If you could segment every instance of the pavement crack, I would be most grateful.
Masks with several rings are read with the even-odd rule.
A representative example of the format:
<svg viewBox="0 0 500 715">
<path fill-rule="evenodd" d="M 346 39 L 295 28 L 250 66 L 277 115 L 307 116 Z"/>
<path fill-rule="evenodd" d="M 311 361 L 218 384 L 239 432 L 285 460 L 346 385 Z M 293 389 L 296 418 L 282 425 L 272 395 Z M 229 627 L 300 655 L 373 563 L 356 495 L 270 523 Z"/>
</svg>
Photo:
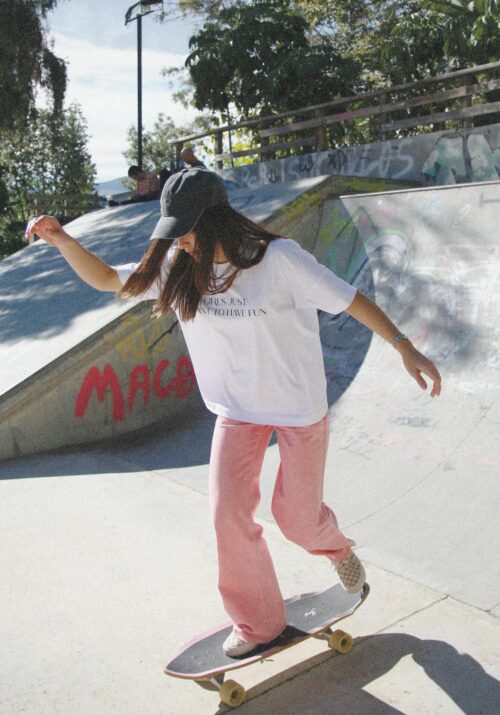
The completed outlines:
<svg viewBox="0 0 500 715">
<path fill-rule="evenodd" d="M 394 628 L 397 624 L 407 620 L 432 608 L 436 605 L 442 603 L 451 597 L 447 594 L 443 594 L 442 596 L 437 598 L 424 606 L 416 609 L 391 623 L 376 631 L 376 633 L 382 633 L 386 631 L 391 628 Z"/>
</svg>

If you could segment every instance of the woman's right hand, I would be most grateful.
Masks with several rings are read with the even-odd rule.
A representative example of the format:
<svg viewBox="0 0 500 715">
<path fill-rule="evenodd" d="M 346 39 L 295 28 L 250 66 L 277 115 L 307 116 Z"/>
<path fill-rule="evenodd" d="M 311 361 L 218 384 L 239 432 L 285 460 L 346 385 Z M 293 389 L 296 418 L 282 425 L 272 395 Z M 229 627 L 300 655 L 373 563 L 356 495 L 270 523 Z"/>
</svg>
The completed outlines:
<svg viewBox="0 0 500 715">
<path fill-rule="evenodd" d="M 26 226 L 25 235 L 25 240 L 29 241 L 34 234 L 51 245 L 56 247 L 63 241 L 69 238 L 59 222 L 54 216 L 43 215 L 31 219 Z"/>
</svg>

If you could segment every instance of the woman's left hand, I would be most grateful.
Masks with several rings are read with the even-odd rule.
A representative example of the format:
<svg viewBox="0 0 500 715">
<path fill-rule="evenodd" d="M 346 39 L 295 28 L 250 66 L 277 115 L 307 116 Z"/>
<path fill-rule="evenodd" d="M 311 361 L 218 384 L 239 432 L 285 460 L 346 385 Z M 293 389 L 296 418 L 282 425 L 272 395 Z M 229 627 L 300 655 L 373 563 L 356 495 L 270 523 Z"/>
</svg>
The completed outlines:
<svg viewBox="0 0 500 715">
<path fill-rule="evenodd" d="M 432 361 L 427 358 L 414 347 L 411 343 L 407 343 L 400 351 L 404 365 L 409 374 L 413 377 L 422 389 L 427 389 L 427 381 L 423 378 L 422 373 L 428 376 L 431 380 L 433 384 L 431 392 L 431 397 L 439 396 L 441 392 L 441 376 L 438 370 Z"/>
</svg>

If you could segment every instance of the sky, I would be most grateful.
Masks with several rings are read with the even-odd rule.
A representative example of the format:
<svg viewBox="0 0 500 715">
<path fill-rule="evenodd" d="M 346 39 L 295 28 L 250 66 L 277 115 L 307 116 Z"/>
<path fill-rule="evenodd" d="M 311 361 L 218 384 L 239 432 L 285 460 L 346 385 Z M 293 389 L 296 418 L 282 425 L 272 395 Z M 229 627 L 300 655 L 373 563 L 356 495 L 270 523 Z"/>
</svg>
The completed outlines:
<svg viewBox="0 0 500 715">
<path fill-rule="evenodd" d="M 137 124 L 137 23 L 133 22 L 125 26 L 125 13 L 132 4 L 131 0 L 59 0 L 56 9 L 47 14 L 47 23 L 55 54 L 67 61 L 68 83 L 65 105 L 77 102 L 81 107 L 88 126 L 90 152 L 97 169 L 97 181 L 102 182 L 126 175 L 128 166 L 123 154 L 127 147 L 126 135 L 129 127 Z M 180 124 L 194 118 L 197 113 L 194 109 L 186 111 L 180 104 L 173 102 L 167 79 L 161 76 L 161 69 L 182 66 L 188 53 L 188 40 L 196 29 L 191 21 L 177 20 L 160 24 L 153 14 L 142 18 L 143 125 L 145 130 L 151 129 L 160 111 Z"/>
</svg>

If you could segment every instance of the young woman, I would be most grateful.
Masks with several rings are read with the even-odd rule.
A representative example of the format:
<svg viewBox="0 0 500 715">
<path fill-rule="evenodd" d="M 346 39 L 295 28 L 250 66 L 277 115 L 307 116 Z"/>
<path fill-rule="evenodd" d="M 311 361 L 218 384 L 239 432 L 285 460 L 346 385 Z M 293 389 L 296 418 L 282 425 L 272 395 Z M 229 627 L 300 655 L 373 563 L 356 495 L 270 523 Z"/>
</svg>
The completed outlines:
<svg viewBox="0 0 500 715">
<path fill-rule="evenodd" d="M 236 658 L 277 637 L 286 625 L 283 600 L 261 527 L 253 520 L 260 499 L 259 478 L 264 454 L 274 429 L 277 436 L 281 460 L 272 502 L 273 516 L 286 537 L 312 553 L 326 556 L 335 566 L 343 587 L 352 592 L 360 590 L 365 582 L 365 570 L 352 549 L 354 542 L 340 531 L 334 512 L 322 501 L 324 471 L 329 431 L 325 381 L 317 314 L 318 309 L 336 314 L 344 310 L 388 341 L 400 352 L 404 367 L 423 389 L 427 388 L 422 372 L 433 381 L 431 397 L 440 395 L 440 374 L 432 362 L 422 355 L 374 303 L 322 265 L 294 241 L 281 238 L 256 225 L 230 207 L 222 180 L 213 172 L 198 168 L 179 172 L 168 179 L 161 195 L 161 217 L 152 235 L 152 245 L 140 262 L 117 267 L 109 266 L 70 237 L 53 217 L 43 216 L 31 220 L 26 235 L 36 234 L 58 249 L 79 276 L 96 289 L 155 300 L 155 314 L 176 310 L 196 372 L 199 388 L 208 409 L 218 415 L 213 438 L 209 475 L 211 508 L 216 532 L 219 566 L 219 586 L 224 605 L 233 622 L 233 632 L 224 645 L 225 652 Z"/>
</svg>

